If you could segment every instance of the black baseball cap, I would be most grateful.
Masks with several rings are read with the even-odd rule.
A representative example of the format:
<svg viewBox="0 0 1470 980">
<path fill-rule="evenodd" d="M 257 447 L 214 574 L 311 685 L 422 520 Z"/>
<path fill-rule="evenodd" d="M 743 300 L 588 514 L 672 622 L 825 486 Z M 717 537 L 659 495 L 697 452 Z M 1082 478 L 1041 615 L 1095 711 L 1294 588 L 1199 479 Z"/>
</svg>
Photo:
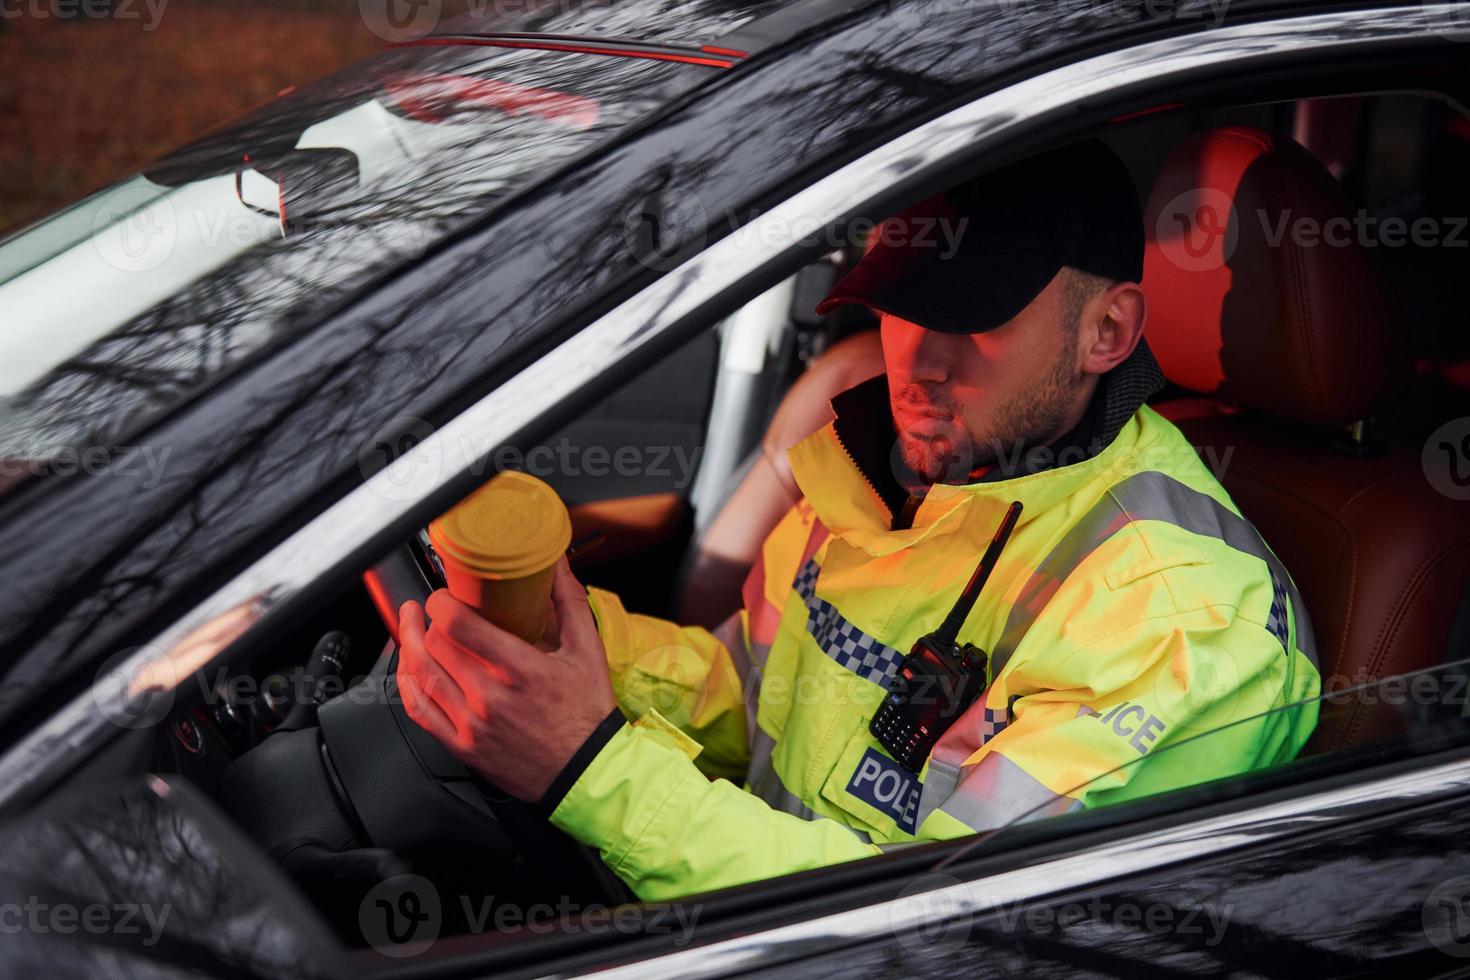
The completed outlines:
<svg viewBox="0 0 1470 980">
<path fill-rule="evenodd" d="M 1092 138 L 994 170 L 925 200 L 884 221 L 874 232 L 877 242 L 816 308 L 820 315 L 844 303 L 858 303 L 946 334 L 990 331 L 1010 321 L 1042 291 L 1064 265 L 1116 280 L 1138 282 L 1142 275 L 1144 235 L 1141 208 L 1130 176 L 1119 158 L 1102 142 Z"/>
</svg>

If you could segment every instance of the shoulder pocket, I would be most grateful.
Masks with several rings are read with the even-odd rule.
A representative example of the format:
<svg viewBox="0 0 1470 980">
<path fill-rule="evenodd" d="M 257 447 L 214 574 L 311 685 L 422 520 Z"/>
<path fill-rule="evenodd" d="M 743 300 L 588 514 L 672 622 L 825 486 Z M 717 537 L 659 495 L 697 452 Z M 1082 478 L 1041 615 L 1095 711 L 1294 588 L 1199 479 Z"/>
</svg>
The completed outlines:
<svg viewBox="0 0 1470 980">
<path fill-rule="evenodd" d="M 1174 567 L 1206 565 L 1211 563 L 1209 556 L 1201 551 L 1181 551 L 1166 556 L 1149 559 L 1126 568 L 1107 573 L 1104 579 L 1110 590 L 1117 590 L 1142 578 Z"/>
</svg>

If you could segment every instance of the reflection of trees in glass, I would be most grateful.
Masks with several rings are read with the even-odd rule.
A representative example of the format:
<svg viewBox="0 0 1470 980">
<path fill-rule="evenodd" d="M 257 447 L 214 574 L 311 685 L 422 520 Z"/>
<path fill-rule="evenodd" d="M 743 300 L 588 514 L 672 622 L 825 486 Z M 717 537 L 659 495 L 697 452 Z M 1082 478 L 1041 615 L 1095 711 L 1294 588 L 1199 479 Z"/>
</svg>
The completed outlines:
<svg viewBox="0 0 1470 980">
<path fill-rule="evenodd" d="M 41 930 L 28 927 L 6 938 L 6 969 L 24 974 L 23 963 L 60 975 L 131 975 L 140 969 L 150 975 L 269 976 L 318 976 L 327 951 L 316 950 L 282 897 L 263 893 L 264 871 L 245 865 L 255 857 L 249 852 L 228 850 L 219 828 L 208 827 L 194 810 L 203 804 L 151 780 L 99 794 L 97 798 L 6 830 L 9 845 L 0 856 L 0 900 L 20 906 L 46 904 Z M 77 910 L 69 934 L 49 929 L 50 910 L 62 905 Z M 104 906 L 106 913 L 92 911 L 93 922 L 109 922 L 108 929 L 82 929 L 84 910 Z"/>
<path fill-rule="evenodd" d="M 500 7 L 513 15 L 504 21 L 480 20 L 472 15 L 443 25 L 442 31 L 492 30 L 639 39 L 657 43 L 698 45 L 711 42 L 743 24 L 780 8 L 786 0 L 766 0 L 762 3 L 734 4 L 716 0 L 587 0 L 576 3 L 559 2 L 511 4 Z"/>
<path fill-rule="evenodd" d="M 178 162 L 157 168 L 172 183 L 184 183 L 192 165 L 202 178 L 260 148 L 293 145 L 302 128 L 375 99 L 385 110 L 377 148 L 385 157 L 360 159 L 361 183 L 344 194 L 340 181 L 331 187 L 308 171 L 291 173 L 293 188 L 313 203 L 302 216 L 291 215 L 290 234 L 255 244 L 223 266 L 119 328 L 13 399 L 0 432 L 0 456 L 43 459 L 68 446 L 115 443 L 146 414 L 168 407 L 247 357 L 309 325 L 373 275 L 421 252 L 453 227 L 491 208 L 513 191 L 545 176 L 550 167 L 664 101 L 667 81 L 681 70 L 656 62 L 486 48 L 444 48 L 392 52 L 344 93 L 333 90 L 326 115 L 319 102 L 277 117 L 256 117 L 235 131 L 185 149 Z M 208 242 L 240 232 L 238 214 L 180 214 L 177 220 L 198 222 Z M 536 109 L 559 93 L 569 93 L 596 110 L 570 119 Z M 477 90 L 474 83 L 487 81 L 506 87 Z M 413 117 L 401 109 L 402 102 L 411 102 Z"/>
<path fill-rule="evenodd" d="M 319 119 L 322 100 L 355 106 L 397 73 L 430 69 L 519 82 L 599 100 L 599 126 L 570 134 L 538 157 L 555 131 L 547 119 L 524 119 L 527 145 L 505 151 L 526 166 L 504 189 L 465 204 L 466 213 L 487 212 L 531 182 L 547 178 L 506 218 L 415 266 L 411 281 L 375 294 L 334 329 L 314 332 L 311 359 L 272 358 L 270 376 L 257 372 L 248 386 L 221 386 L 210 402 L 223 415 L 208 438 L 197 424 L 157 430 L 172 452 L 164 486 L 150 488 L 118 476 L 104 494 L 80 486 L 42 497 L 27 510 L 28 533 L 66 556 L 66 565 L 14 555 L 15 580 L 29 583 L 21 608 L 4 629 L 7 647 L 17 651 L 0 682 L 0 715 L 116 649 L 165 596 L 196 575 L 206 556 L 227 556 L 296 507 L 323 500 L 324 479 L 355 471 L 362 442 L 393 416 L 427 411 L 434 393 L 462 389 L 531 333 L 649 272 L 638 267 L 626 228 L 652 194 L 700 199 L 714 238 L 728 232 L 728 208 L 743 222 L 753 201 L 764 201 L 919 115 L 932 91 L 953 99 L 984 70 L 959 53 L 983 45 L 996 66 L 1010 69 L 1028 54 L 1094 30 L 1098 21 L 1080 7 L 976 23 L 971 6 L 947 0 L 917 4 L 935 29 L 916 34 L 895 7 L 884 46 L 864 43 L 871 30 L 819 32 L 813 43 L 762 53 L 763 67 L 720 81 L 698 100 L 705 126 L 682 127 L 691 110 L 671 109 L 682 140 L 633 138 L 565 177 L 554 176 L 565 148 L 590 150 L 601 126 L 670 102 L 670 94 L 710 76 L 703 70 L 621 59 L 486 49 L 397 49 L 369 67 L 366 80 L 341 75 L 322 88 L 294 95 L 207 146 L 179 155 L 198 167 L 217 156 L 233 165 L 239 142 L 263 142 L 293 112 L 299 129 Z M 179 346 L 174 378 L 203 377 L 204 341 L 186 332 L 209 330 L 211 350 L 239 359 L 264 341 L 239 335 L 262 326 L 272 339 L 290 337 L 300 322 L 314 321 L 352 285 L 322 286 L 312 253 L 289 241 L 256 249 L 233 271 L 197 285 L 159 317 L 160 343 Z M 138 417 L 131 406 L 168 404 L 154 392 L 82 374 L 66 383 L 88 390 L 37 430 L 55 441 Z M 700 237 L 697 207 L 668 214 L 669 240 Z M 279 280 L 291 284 L 270 323 L 248 315 Z M 374 240 L 366 229 L 306 232 L 341 249 Z M 465 144 L 496 117 L 443 124 Z M 450 173 L 447 198 L 420 202 L 432 215 L 451 213 L 458 178 Z M 198 293 L 217 295 L 222 315 L 186 314 L 207 304 Z M 394 204 L 391 212 L 412 218 L 413 204 Z M 112 411 L 133 413 L 88 420 L 86 413 Z M 701 24 L 686 18 L 689 37 L 702 33 Z"/>
<path fill-rule="evenodd" d="M 1424 924 L 1425 896 L 1465 858 L 1461 823 L 1443 813 L 1421 812 L 1414 817 L 1229 852 L 1223 856 L 1132 875 L 1120 867 L 1128 883 L 1083 888 L 1022 903 L 1006 902 L 983 912 L 946 918 L 942 899 L 918 929 L 831 954 L 822 961 L 828 972 L 857 977 L 1025 976 L 1031 978 L 1264 975 L 1295 976 L 1306 970 L 1321 976 L 1393 973 L 1397 957 L 1404 975 L 1426 974 L 1422 958 L 1432 945 Z"/>
<path fill-rule="evenodd" d="M 304 128 L 375 99 L 394 113 L 411 137 L 408 159 L 367 179 L 356 194 L 334 200 L 288 237 L 256 245 L 222 268 L 131 321 L 17 397 L 0 426 L 0 457 L 43 457 L 65 446 L 114 442 L 150 413 L 166 408 L 251 354 L 300 331 L 374 275 L 418 253 L 456 225 L 485 212 L 517 190 L 547 175 L 553 166 L 666 101 L 671 92 L 706 76 L 699 70 L 640 60 L 488 48 L 415 48 L 394 50 L 246 120 L 226 133 L 206 138 L 152 169 L 182 183 L 191 166 L 220 174 L 254 148 L 290 148 Z M 903 49 L 850 51 L 845 71 L 792 87 L 784 71 L 759 72 L 741 81 L 766 104 L 748 128 L 716 146 L 682 148 L 643 184 L 690 188 L 689 175 L 733 164 L 760 173 L 774 159 L 814 159 L 850 140 L 853 114 L 892 119 L 953 86 L 954 41 L 914 40 Z M 577 33 L 581 26 L 605 36 L 642 36 L 681 44 L 715 36 L 752 15 L 713 3 L 657 0 L 616 8 L 596 3 L 578 11 L 560 3 L 526 15 L 518 29 Z M 416 99 L 403 99 L 403 80 L 428 76 L 500 82 L 591 100 L 598 108 L 597 121 L 585 128 L 507 103 L 456 101 L 451 87 L 427 83 Z M 1041 40 L 1002 19 L 986 35 L 989 46 L 1015 56 Z M 620 225 L 591 231 L 578 247 L 602 253 L 605 233 L 626 250 L 628 229 Z M 752 215 L 726 213 L 710 204 L 708 237 L 719 237 Z M 936 21 L 973 16 L 962 4 L 917 4 L 915 10 Z M 670 214 L 666 233 L 675 240 L 704 232 Z M 394 93 L 417 110 L 438 108 L 442 121 L 424 124 Z M 637 24 L 658 24 L 676 7 L 684 19 L 649 33 Z M 974 31 L 957 20 L 953 37 L 964 38 Z M 217 224 L 218 216 L 198 215 L 185 219 Z"/>
</svg>

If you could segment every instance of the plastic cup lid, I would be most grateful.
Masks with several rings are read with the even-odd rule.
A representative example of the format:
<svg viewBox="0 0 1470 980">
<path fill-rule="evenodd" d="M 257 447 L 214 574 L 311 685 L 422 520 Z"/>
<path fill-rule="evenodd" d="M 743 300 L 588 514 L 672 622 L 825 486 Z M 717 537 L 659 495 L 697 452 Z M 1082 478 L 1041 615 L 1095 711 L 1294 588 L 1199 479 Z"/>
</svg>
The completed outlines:
<svg viewBox="0 0 1470 980">
<path fill-rule="evenodd" d="M 474 573 L 492 579 L 520 577 L 538 572 L 555 562 L 569 547 L 572 530 L 568 511 L 556 492 L 543 481 L 523 473 L 505 470 L 429 525 L 429 539 L 441 556 Z"/>
</svg>

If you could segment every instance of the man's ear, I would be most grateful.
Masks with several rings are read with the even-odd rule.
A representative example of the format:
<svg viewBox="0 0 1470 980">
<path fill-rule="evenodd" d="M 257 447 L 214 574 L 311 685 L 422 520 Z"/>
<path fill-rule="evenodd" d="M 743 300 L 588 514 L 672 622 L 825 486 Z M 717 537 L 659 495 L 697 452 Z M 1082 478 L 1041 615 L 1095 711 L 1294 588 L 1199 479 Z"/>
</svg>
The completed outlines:
<svg viewBox="0 0 1470 980">
<path fill-rule="evenodd" d="M 1132 282 L 1120 282 L 1100 292 L 1089 300 L 1084 310 L 1080 370 L 1086 374 L 1102 375 L 1131 355 L 1142 335 L 1146 316 L 1146 298 L 1139 284 Z"/>
</svg>

